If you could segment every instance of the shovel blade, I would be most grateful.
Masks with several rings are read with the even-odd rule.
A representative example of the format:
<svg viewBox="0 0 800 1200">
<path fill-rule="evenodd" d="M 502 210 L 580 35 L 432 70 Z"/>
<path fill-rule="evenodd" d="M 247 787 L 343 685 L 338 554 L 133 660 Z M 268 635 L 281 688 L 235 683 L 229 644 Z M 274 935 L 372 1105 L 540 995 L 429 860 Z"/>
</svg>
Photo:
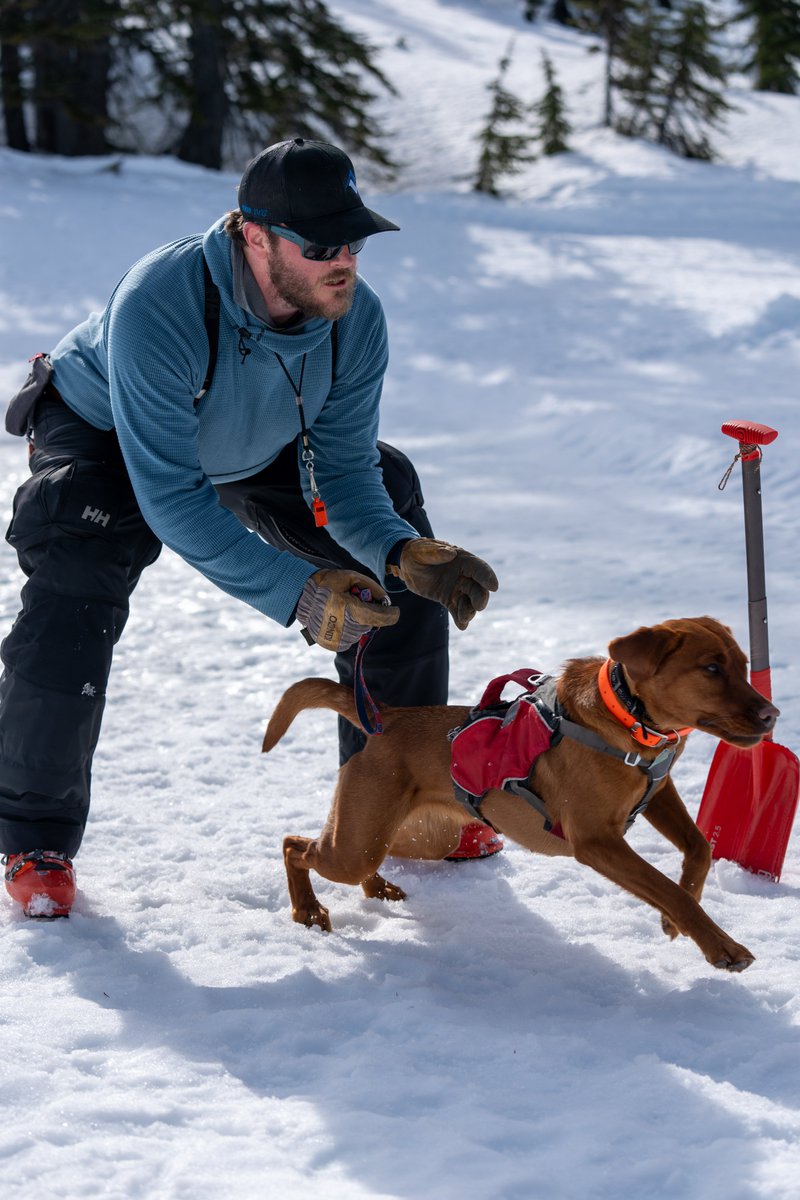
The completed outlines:
<svg viewBox="0 0 800 1200">
<path fill-rule="evenodd" d="M 729 859 L 752 872 L 777 882 L 780 876 L 800 794 L 800 763 L 796 755 L 786 748 L 771 741 L 765 741 L 751 750 L 743 750 L 721 743 L 715 752 L 696 823 L 711 845 L 713 859 Z"/>
</svg>

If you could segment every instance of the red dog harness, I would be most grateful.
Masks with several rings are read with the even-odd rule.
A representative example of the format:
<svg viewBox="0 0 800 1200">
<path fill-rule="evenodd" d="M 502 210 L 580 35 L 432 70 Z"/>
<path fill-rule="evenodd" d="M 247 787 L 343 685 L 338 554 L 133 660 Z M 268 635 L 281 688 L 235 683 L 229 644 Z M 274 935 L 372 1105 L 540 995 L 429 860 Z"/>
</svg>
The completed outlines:
<svg viewBox="0 0 800 1200">
<path fill-rule="evenodd" d="M 620 713 L 613 713 L 625 725 L 635 743 L 644 748 L 661 750 L 654 759 L 646 759 L 636 750 L 625 752 L 607 744 L 597 733 L 570 720 L 556 697 L 556 679 L 528 667 L 493 679 L 463 725 L 447 734 L 451 744 L 451 774 L 456 798 L 473 818 L 491 825 L 480 811 L 480 802 L 491 789 L 502 789 L 528 802 L 544 819 L 544 830 L 564 839 L 561 824 L 552 822 L 543 800 L 528 787 L 536 759 L 566 736 L 639 770 L 647 777 L 644 795 L 631 811 L 625 827 L 627 831 L 669 773 L 682 739 L 691 731 L 687 728 L 666 733 L 645 726 L 642 714 L 628 715 L 639 704 L 627 691 L 616 664 L 606 662 L 601 670 L 600 691 L 608 707 L 612 698 Z M 500 700 L 505 686 L 513 681 L 527 690 L 512 702 Z"/>
<path fill-rule="evenodd" d="M 479 811 L 480 800 L 492 789 L 506 790 L 527 800 L 544 817 L 546 830 L 563 839 L 561 827 L 552 823 L 542 800 L 525 786 L 530 776 L 536 759 L 560 739 L 559 720 L 555 713 L 555 679 L 538 671 L 526 668 L 493 679 L 487 687 L 478 705 L 472 709 L 464 725 L 452 731 L 448 736 L 451 742 L 451 774 L 457 799 L 475 819 L 486 821 Z M 528 690 L 512 702 L 501 702 L 504 687 L 513 681 Z"/>
</svg>

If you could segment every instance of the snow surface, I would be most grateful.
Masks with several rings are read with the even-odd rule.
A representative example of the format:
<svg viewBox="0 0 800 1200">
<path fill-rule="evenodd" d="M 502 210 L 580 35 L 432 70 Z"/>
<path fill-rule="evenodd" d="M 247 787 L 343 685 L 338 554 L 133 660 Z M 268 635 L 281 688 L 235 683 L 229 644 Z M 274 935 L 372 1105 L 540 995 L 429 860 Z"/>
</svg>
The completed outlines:
<svg viewBox="0 0 800 1200">
<path fill-rule="evenodd" d="M 333 674 L 332 659 L 217 591 L 168 552 L 142 580 L 115 662 L 103 739 L 96 759 L 93 815 L 78 863 L 80 896 L 70 921 L 31 923 L 2 898 L 0 1179 L 6 1188 L 84 1198 L 288 1197 L 292 1200 L 646 1200 L 794 1200 L 800 1191 L 800 847 L 794 835 L 779 885 L 720 862 L 705 889 L 706 910 L 758 957 L 741 977 L 713 971 L 690 941 L 667 942 L 654 912 L 574 862 L 533 857 L 509 844 L 499 857 L 473 864 L 388 863 L 409 900 L 391 906 L 320 880 L 336 929 L 328 936 L 292 924 L 279 849 L 285 832 L 316 834 L 326 811 L 337 767 L 333 717 L 307 713 L 268 758 L 259 754 L 264 723 L 282 689 L 304 675 Z M 601 61 L 579 37 L 548 24 L 525 25 L 513 0 L 471 6 L 445 0 L 344 0 L 335 7 L 375 41 L 400 94 L 382 105 L 402 169 L 392 189 L 371 199 L 403 228 L 366 248 L 361 269 L 384 298 L 393 342 L 381 433 L 413 454 L 437 532 L 489 558 L 502 582 L 488 610 L 452 642 L 452 700 L 473 703 L 491 676 L 524 663 L 555 670 L 567 656 L 602 652 L 609 638 L 670 616 L 715 614 L 748 642 L 740 482 L 716 489 L 736 447 L 718 431 L 725 418 L 760 420 L 781 431 L 764 455 L 763 480 L 774 695 L 783 712 L 775 739 L 800 749 L 800 647 L 797 634 L 800 99 L 756 96 L 739 79 L 719 164 L 693 164 L 599 130 Z M 48 161 L 0 151 L 0 390 L 8 396 L 25 376 L 25 360 L 103 302 L 127 265 L 157 244 L 205 226 L 234 202 L 236 179 L 165 160 Z M 504 203 L 471 195 L 467 182 L 497 60 L 516 36 L 511 84 L 529 101 L 541 94 L 540 50 L 546 47 L 573 107 L 574 154 L 530 165 Z M 694 813 L 716 744 L 695 734 L 675 777 Z M 5 512 L 27 469 L 23 444 L 0 434 L 0 499 Z M 641 820 L 629 839 L 656 866 L 675 877 L 678 856 Z M 16 613 L 20 575 L 6 543 L 0 549 L 0 601 L 5 628 Z"/>
</svg>

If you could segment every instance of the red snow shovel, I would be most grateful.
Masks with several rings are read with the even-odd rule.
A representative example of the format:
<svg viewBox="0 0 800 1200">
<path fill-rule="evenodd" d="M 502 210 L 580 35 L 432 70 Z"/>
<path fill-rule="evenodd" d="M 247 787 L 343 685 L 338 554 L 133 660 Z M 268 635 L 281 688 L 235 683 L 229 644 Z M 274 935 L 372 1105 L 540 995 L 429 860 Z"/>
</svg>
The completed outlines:
<svg viewBox="0 0 800 1200">
<path fill-rule="evenodd" d="M 771 740 L 771 736 L 749 751 L 720 742 L 713 758 L 696 825 L 711 844 L 713 857 L 731 860 L 754 873 L 778 882 L 800 794 L 800 763 L 794 753 Z M 768 700 L 772 701 L 769 657 L 760 475 L 761 446 L 770 444 L 779 434 L 768 426 L 750 422 L 730 421 L 722 425 L 722 432 L 739 442 L 739 452 L 719 486 L 723 489 L 737 460 L 742 462 L 750 647 L 750 683 Z"/>
</svg>

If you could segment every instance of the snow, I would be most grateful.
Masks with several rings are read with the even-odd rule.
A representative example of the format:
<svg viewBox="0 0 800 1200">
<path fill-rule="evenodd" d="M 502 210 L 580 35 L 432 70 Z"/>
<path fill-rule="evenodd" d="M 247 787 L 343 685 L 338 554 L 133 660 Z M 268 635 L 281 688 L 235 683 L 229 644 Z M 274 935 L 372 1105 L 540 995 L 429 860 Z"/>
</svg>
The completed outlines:
<svg viewBox="0 0 800 1200">
<path fill-rule="evenodd" d="M 9 1188 L 47 1185 L 66 1197 L 184 1200 L 248 1195 L 317 1200 L 646 1200 L 791 1200 L 800 1167 L 800 846 L 795 832 L 778 885 L 721 861 L 704 893 L 707 912 L 757 955 L 743 976 L 715 972 L 687 939 L 668 943 L 652 910 L 574 862 L 533 856 L 509 844 L 498 857 L 472 864 L 388 863 L 386 875 L 409 893 L 403 905 L 363 899 L 360 890 L 318 882 L 335 927 L 328 936 L 292 924 L 280 853 L 283 834 L 318 832 L 335 782 L 335 719 L 306 713 L 267 758 L 259 753 L 265 721 L 284 687 L 307 674 L 333 674 L 332 659 L 219 592 L 167 551 L 141 581 L 115 663 L 95 775 L 93 814 L 78 864 L 79 897 L 70 921 L 28 922 L 2 897 L 0 1179 Z M 737 447 L 719 432 L 725 418 L 759 420 L 780 430 L 762 466 L 774 697 L 783 711 L 775 740 L 800 749 L 800 654 L 796 617 L 800 332 L 800 99 L 753 95 L 740 80 L 719 164 L 689 163 L 598 129 L 602 62 L 575 33 L 520 20 L 518 3 L 344 0 L 335 7 L 375 41 L 400 95 L 383 103 L 401 169 L 395 182 L 367 197 L 403 227 L 364 250 L 361 270 L 384 298 L 393 343 L 381 434 L 413 454 L 436 531 L 490 559 L 502 583 L 488 610 L 452 639 L 452 701 L 474 703 L 493 674 L 527 664 L 555 671 L 567 656 L 602 652 L 610 638 L 667 617 L 712 613 L 748 642 L 739 469 L 723 493 L 716 488 Z M 234 202 L 237 178 L 162 159 L 51 160 L 0 152 L 0 391 L 9 396 L 26 374 L 25 360 L 103 302 L 127 265 L 156 245 L 207 225 Z M 530 101 L 541 91 L 540 49 L 546 48 L 573 109 L 575 153 L 529 166 L 502 203 L 470 194 L 468 179 L 497 61 L 515 36 L 511 83 Z M 675 772 L 679 789 L 696 813 L 715 743 L 696 733 Z M 23 444 L 0 434 L 0 499 L 5 512 L 27 469 Z M 629 841 L 664 873 L 677 876 L 677 854 L 640 819 Z M 17 609 L 20 576 L 10 547 L 0 547 L 0 614 L 7 629 Z"/>
</svg>

